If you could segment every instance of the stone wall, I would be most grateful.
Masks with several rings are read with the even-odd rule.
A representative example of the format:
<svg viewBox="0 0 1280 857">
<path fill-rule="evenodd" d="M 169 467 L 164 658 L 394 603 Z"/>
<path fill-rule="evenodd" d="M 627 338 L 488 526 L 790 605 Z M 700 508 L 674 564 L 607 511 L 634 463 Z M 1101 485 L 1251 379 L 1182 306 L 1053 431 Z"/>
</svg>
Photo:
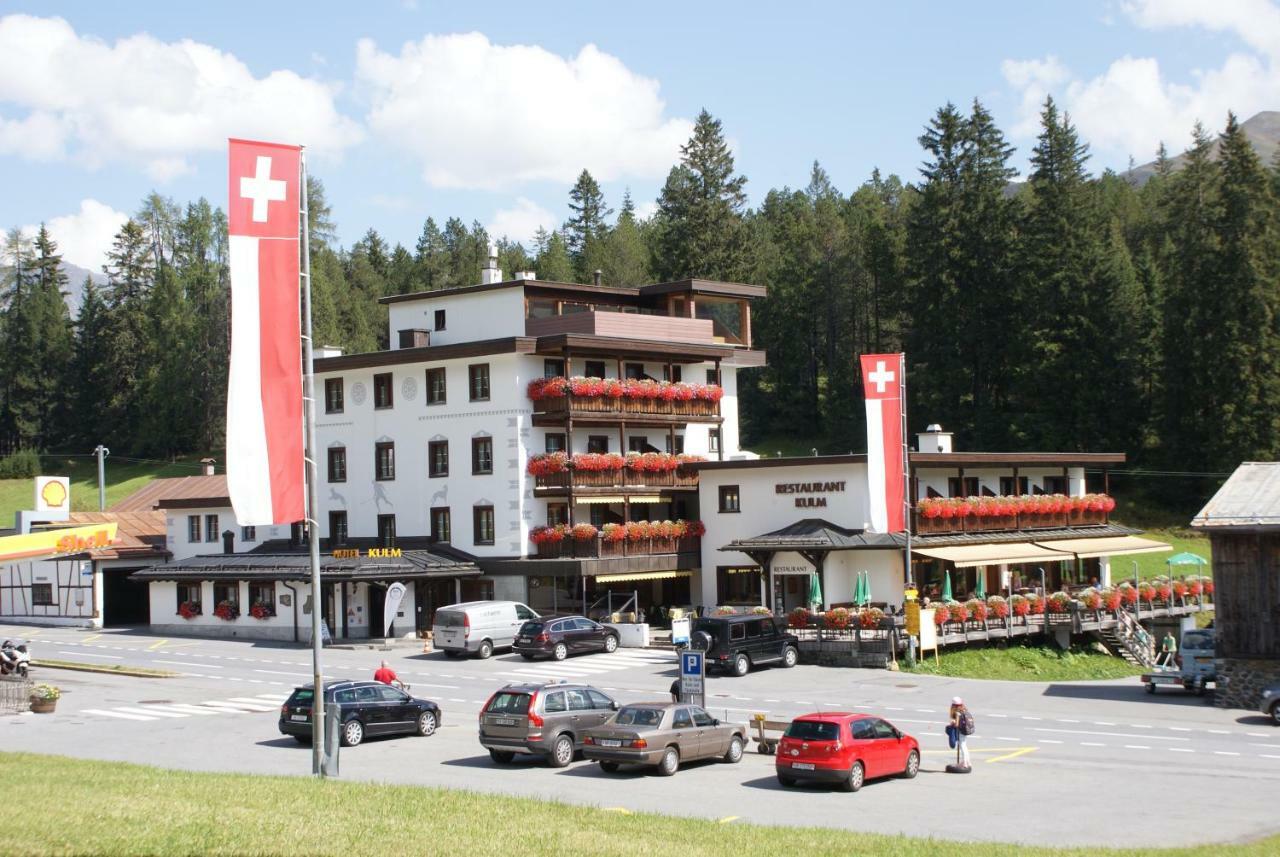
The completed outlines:
<svg viewBox="0 0 1280 857">
<path fill-rule="evenodd" d="M 1260 710 L 1262 688 L 1269 686 L 1280 685 L 1280 659 L 1247 660 L 1243 659 L 1218 659 L 1216 663 L 1217 677 L 1214 705 L 1221 707 L 1242 708 L 1254 711 Z"/>
<path fill-rule="evenodd" d="M 887 668 L 891 660 L 887 641 L 864 641 L 860 648 L 857 642 L 849 640 L 825 641 L 801 640 L 799 644 L 800 663 L 825 666 L 874 668 L 883 669 Z"/>
</svg>

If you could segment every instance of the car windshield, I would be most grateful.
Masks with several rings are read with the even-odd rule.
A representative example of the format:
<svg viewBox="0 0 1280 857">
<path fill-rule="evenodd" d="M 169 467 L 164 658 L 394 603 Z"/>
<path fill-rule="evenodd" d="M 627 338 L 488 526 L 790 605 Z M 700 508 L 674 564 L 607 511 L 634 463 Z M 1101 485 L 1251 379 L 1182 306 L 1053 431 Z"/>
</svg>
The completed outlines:
<svg viewBox="0 0 1280 857">
<path fill-rule="evenodd" d="M 519 634 L 523 636 L 531 636 L 536 635 L 542 632 L 544 626 L 543 622 L 527 621 L 520 627 Z"/>
<path fill-rule="evenodd" d="M 802 740 L 814 741 L 821 740 L 826 741 L 837 740 L 839 729 L 837 724 L 829 722 L 802 720 L 796 720 L 791 723 L 786 732 L 786 737 L 795 738 Z"/>
<path fill-rule="evenodd" d="M 445 611 L 441 610 L 436 612 L 435 621 L 436 625 L 444 627 L 462 627 L 464 624 L 464 613 L 453 611 Z"/>
<path fill-rule="evenodd" d="M 656 727 L 660 724 L 662 717 L 662 711 L 657 709 L 633 707 L 623 707 L 617 714 L 614 721 L 615 725 Z"/>
<path fill-rule="evenodd" d="M 309 689 L 296 689 L 290 699 L 288 704 L 297 705 L 303 705 L 310 704 L 313 699 L 313 690 Z"/>
<path fill-rule="evenodd" d="M 521 692 L 499 692 L 491 700 L 485 711 L 492 713 L 525 715 L 528 711 L 530 702 L 529 694 Z"/>
</svg>

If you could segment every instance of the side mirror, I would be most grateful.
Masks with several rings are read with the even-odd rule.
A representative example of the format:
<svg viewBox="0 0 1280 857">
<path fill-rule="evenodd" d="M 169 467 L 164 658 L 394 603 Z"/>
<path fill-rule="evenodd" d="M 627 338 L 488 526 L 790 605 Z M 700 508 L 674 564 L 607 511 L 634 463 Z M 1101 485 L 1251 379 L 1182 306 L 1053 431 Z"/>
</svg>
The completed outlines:
<svg viewBox="0 0 1280 857">
<path fill-rule="evenodd" d="M 712 723 L 713 723 L 714 726 L 718 726 L 721 724 L 720 723 L 719 719 L 713 719 Z"/>
<path fill-rule="evenodd" d="M 619 710 L 619 703 L 616 701 L 611 701 L 610 706 L 611 710 L 615 711 Z"/>
</svg>

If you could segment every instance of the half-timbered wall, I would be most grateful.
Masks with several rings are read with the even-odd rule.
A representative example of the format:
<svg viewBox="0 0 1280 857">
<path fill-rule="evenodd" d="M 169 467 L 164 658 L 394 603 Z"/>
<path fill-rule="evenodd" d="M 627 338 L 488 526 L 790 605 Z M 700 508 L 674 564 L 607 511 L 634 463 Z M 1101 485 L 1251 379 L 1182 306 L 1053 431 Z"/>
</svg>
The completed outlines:
<svg viewBox="0 0 1280 857">
<path fill-rule="evenodd" d="M 78 559 L 59 559 L 55 560 L 31 560 L 11 562 L 0 566 L 0 617 L 57 624 L 90 624 L 95 617 L 96 605 L 95 578 L 90 561 Z M 36 604 L 37 594 L 49 594 L 50 604 Z"/>
</svg>

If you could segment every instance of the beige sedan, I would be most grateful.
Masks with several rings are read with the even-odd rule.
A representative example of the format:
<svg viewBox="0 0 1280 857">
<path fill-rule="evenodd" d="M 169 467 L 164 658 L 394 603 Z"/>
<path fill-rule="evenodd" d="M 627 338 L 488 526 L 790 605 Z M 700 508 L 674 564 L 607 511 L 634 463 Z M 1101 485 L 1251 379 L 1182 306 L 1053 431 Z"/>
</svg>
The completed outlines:
<svg viewBox="0 0 1280 857">
<path fill-rule="evenodd" d="M 697 706 L 681 703 L 645 703 L 625 705 L 603 725 L 586 731 L 583 738 L 583 754 L 587 759 L 599 762 L 603 771 L 613 773 L 623 764 L 656 766 L 659 774 L 669 776 L 675 773 L 682 762 L 711 758 L 718 758 L 730 763 L 740 762 L 747 740 L 746 725 L 722 723 Z"/>
</svg>

